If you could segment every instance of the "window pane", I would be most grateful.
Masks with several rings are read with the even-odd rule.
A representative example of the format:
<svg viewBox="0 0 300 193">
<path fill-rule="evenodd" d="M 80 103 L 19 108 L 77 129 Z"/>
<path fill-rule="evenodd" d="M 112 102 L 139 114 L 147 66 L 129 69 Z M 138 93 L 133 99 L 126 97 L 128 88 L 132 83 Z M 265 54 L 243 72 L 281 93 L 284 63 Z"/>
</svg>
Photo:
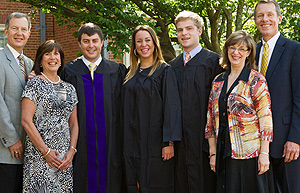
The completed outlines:
<svg viewBox="0 0 300 193">
<path fill-rule="evenodd" d="M 5 46 L 7 42 L 7 39 L 3 30 L 0 30 L 0 49 L 3 49 Z"/>
</svg>

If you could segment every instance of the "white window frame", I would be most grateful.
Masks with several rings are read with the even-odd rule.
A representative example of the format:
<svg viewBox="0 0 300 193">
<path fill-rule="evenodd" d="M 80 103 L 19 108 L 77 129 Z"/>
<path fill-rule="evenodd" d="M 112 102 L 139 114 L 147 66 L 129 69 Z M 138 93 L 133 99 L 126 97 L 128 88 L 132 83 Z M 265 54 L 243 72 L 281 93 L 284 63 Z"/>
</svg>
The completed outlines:
<svg viewBox="0 0 300 193">
<path fill-rule="evenodd" d="M 4 45 L 0 45 L 0 50 L 2 50 L 5 46 L 7 42 L 7 38 L 4 34 L 4 39 L 5 40 Z M 5 25 L 6 24 L 0 24 L 0 32 L 3 32 L 4 33 Z"/>
</svg>

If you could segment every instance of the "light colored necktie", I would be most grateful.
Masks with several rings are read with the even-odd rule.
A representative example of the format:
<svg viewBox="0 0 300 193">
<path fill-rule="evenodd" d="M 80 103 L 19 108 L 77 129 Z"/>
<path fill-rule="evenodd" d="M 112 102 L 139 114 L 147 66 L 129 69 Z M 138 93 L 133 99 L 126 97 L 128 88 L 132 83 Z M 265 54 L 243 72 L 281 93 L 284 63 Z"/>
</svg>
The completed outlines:
<svg viewBox="0 0 300 193">
<path fill-rule="evenodd" d="M 264 49 L 262 58 L 261 67 L 261 71 L 260 71 L 265 77 L 266 75 L 266 74 L 268 66 L 268 61 L 269 51 L 269 47 L 268 43 L 264 43 Z"/>
<path fill-rule="evenodd" d="M 94 80 L 94 71 L 97 65 L 93 63 L 90 63 L 89 66 L 89 68 L 92 80 Z"/>
<path fill-rule="evenodd" d="M 185 57 L 184 66 L 186 66 L 186 63 L 190 60 L 191 56 L 189 53 L 186 53 Z"/>
<path fill-rule="evenodd" d="M 20 54 L 17 58 L 19 61 L 19 66 L 23 75 L 25 80 L 27 81 L 28 77 L 27 79 L 27 76 L 25 65 L 25 62 L 22 56 Z"/>
</svg>

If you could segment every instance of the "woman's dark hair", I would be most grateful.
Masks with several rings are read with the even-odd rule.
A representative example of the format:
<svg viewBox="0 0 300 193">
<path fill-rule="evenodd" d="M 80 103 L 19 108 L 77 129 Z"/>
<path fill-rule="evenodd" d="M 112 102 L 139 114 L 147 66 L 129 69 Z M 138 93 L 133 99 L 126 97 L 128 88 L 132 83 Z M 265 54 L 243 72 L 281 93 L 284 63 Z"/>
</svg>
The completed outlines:
<svg viewBox="0 0 300 193">
<path fill-rule="evenodd" d="M 64 67 L 64 53 L 60 45 L 54 40 L 48 40 L 40 44 L 40 45 L 37 50 L 35 60 L 34 65 L 32 70 L 34 71 L 36 75 L 40 75 L 43 71 L 42 64 L 41 66 L 43 55 L 46 53 L 51 52 L 54 50 L 58 51 L 60 54 L 61 61 L 61 65 L 58 70 L 58 74 L 59 74 L 63 71 Z"/>
</svg>

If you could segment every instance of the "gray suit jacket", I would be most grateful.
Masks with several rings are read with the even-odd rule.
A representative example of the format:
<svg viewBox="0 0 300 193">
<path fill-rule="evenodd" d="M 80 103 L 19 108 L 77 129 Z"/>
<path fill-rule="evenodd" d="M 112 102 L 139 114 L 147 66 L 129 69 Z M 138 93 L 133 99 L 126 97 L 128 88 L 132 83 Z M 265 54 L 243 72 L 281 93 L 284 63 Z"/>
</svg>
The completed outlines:
<svg viewBox="0 0 300 193">
<path fill-rule="evenodd" d="M 16 143 L 20 138 L 24 145 L 24 140 L 25 132 L 21 124 L 21 95 L 23 90 L 26 83 L 23 75 L 18 64 L 15 59 L 8 47 L 6 47 L 0 51 L 0 163 L 15 164 L 22 164 L 23 160 L 12 159 L 11 154 L 8 147 Z M 33 64 L 32 60 L 26 57 L 24 57 L 26 68 L 27 73 L 29 74 L 32 68 Z"/>
</svg>

